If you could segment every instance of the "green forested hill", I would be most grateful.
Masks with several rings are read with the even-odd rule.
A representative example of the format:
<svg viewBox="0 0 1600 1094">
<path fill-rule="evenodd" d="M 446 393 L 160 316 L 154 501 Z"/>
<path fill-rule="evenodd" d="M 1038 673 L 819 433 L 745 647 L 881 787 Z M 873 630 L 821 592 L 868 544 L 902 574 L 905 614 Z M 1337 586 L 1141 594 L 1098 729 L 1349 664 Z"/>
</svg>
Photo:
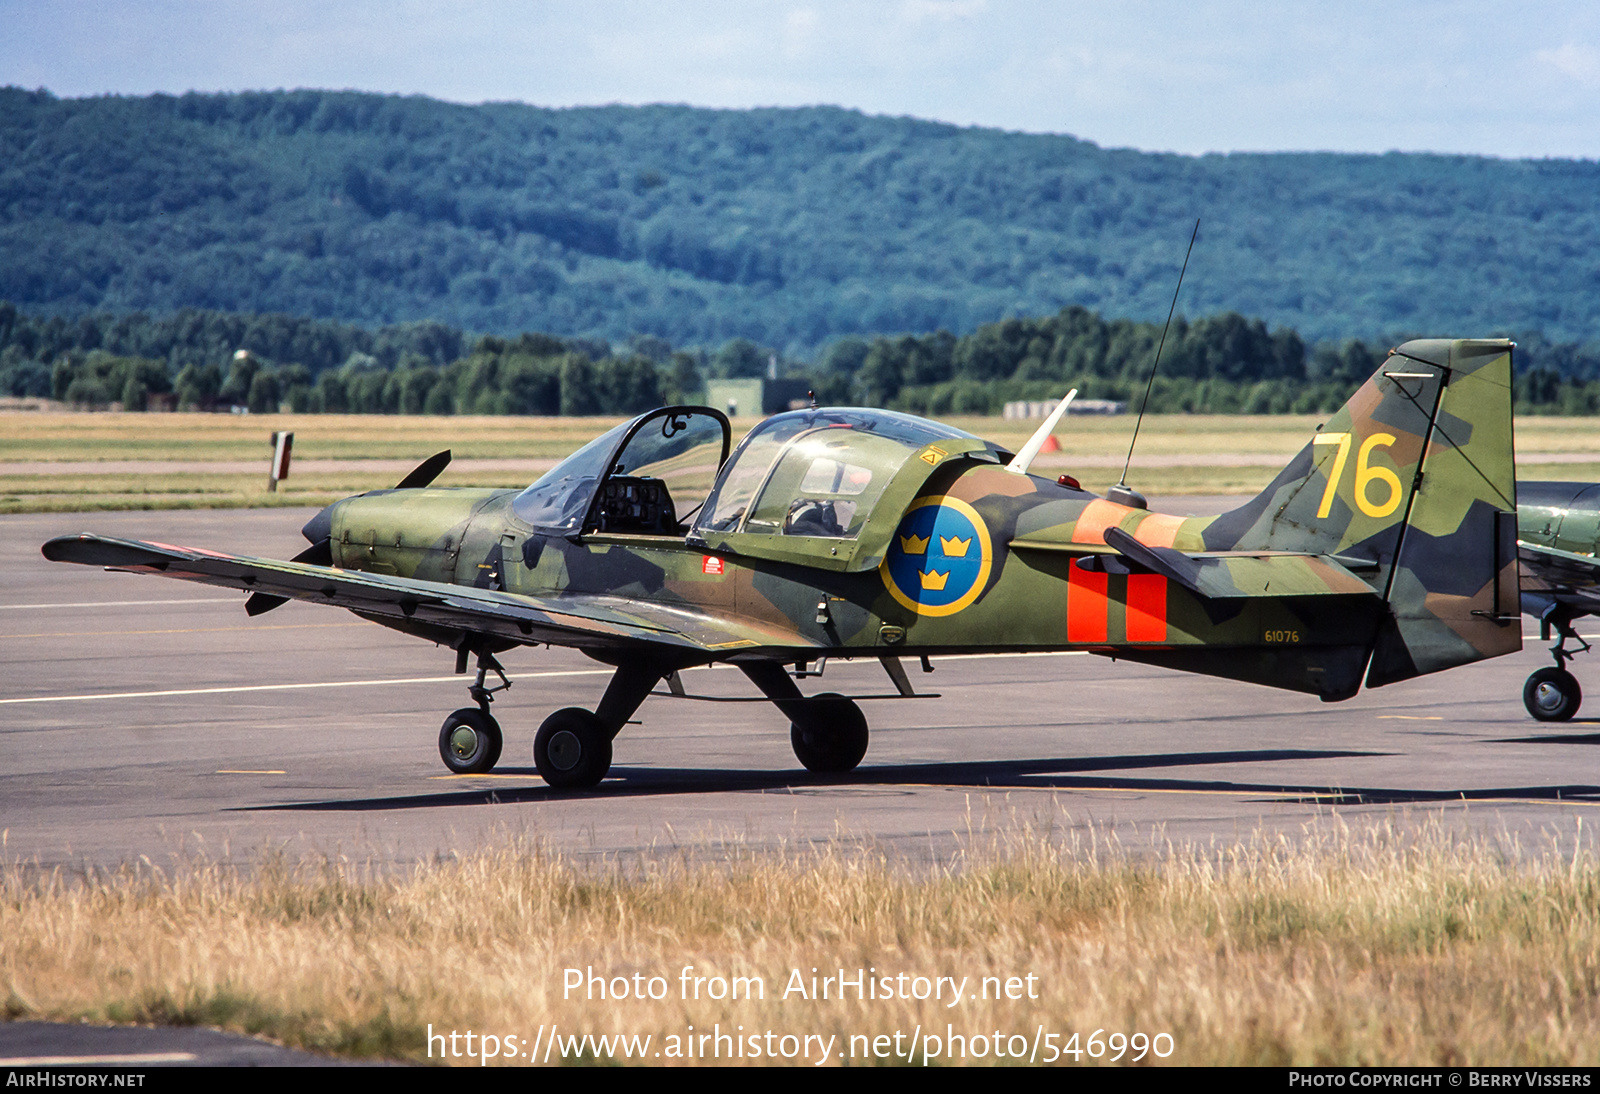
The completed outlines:
<svg viewBox="0 0 1600 1094">
<path fill-rule="evenodd" d="M 1406 332 L 1460 335 L 1536 331 L 1555 341 L 1586 342 L 1600 332 L 1600 166 L 1588 161 L 1512 161 L 1424 155 L 1271 154 L 1186 157 L 1104 149 L 1066 137 L 1023 135 L 821 108 L 721 111 L 669 106 L 549 110 L 514 104 L 470 106 L 345 91 L 66 100 L 9 88 L 0 92 L 0 295 L 31 312 L 197 308 L 306 315 L 372 324 L 428 319 L 479 332 L 538 330 L 615 338 L 650 332 L 679 345 L 718 345 L 734 335 L 805 352 L 851 332 L 966 331 L 1007 315 L 1051 315 L 1067 303 L 1146 320 L 1164 315 L 1193 217 L 1204 218 L 1182 303 L 1191 316 L 1235 311 L 1296 329 L 1308 342 Z"/>
</svg>

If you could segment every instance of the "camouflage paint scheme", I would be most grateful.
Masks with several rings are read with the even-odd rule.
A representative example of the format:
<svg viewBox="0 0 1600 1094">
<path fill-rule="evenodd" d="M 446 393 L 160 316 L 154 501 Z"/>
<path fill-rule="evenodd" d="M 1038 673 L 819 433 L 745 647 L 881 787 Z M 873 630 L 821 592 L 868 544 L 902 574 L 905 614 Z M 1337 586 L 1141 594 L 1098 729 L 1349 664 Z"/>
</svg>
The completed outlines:
<svg viewBox="0 0 1600 1094">
<path fill-rule="evenodd" d="M 736 662 L 799 726 L 807 715 L 784 667 L 831 657 L 882 657 L 894 676 L 898 657 L 968 652 L 1082 650 L 1344 700 L 1360 690 L 1517 650 L 1516 490 L 1511 441 L 1511 345 L 1505 341 L 1425 340 L 1401 346 L 1257 498 L 1221 517 L 1183 518 L 1131 508 L 1047 479 L 1005 469 L 1010 454 L 968 435 L 940 436 L 901 462 L 850 537 L 755 533 L 750 517 L 718 531 L 704 517 L 672 534 L 597 532 L 592 518 L 572 535 L 541 534 L 513 512 L 517 491 L 430 488 L 372 492 L 330 506 L 326 564 L 274 561 L 93 536 L 61 537 L 44 545 L 46 557 L 134 570 L 346 607 L 363 617 L 459 650 L 483 653 L 545 642 L 576 647 L 620 669 L 598 711 L 613 736 L 656 683 L 679 668 L 719 661 Z"/>
</svg>

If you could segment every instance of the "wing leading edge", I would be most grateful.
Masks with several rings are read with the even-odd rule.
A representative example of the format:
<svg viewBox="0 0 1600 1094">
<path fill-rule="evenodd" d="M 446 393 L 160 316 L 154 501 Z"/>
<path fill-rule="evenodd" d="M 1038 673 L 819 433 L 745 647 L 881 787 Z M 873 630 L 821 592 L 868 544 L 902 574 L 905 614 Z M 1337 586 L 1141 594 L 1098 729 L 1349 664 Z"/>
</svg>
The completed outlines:
<svg viewBox="0 0 1600 1094">
<path fill-rule="evenodd" d="M 580 595 L 543 598 L 451 584 L 408 579 L 295 562 L 224 554 L 203 549 L 85 534 L 53 538 L 41 548 L 46 559 L 163 576 L 345 608 L 365 616 L 494 635 L 519 643 L 545 643 L 592 650 L 651 647 L 718 656 L 749 648 L 813 646 L 800 635 L 699 611 L 606 596 Z"/>
</svg>

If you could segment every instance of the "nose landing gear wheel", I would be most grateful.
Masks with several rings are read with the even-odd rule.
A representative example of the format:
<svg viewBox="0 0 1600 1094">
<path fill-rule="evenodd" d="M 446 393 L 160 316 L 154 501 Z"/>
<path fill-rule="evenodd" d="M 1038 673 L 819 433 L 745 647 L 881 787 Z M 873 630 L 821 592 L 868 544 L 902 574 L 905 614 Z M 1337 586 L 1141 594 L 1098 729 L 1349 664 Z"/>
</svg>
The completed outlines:
<svg viewBox="0 0 1600 1094">
<path fill-rule="evenodd" d="M 1576 713 L 1582 701 L 1581 689 L 1576 678 L 1564 669 L 1549 667 L 1531 673 L 1526 682 L 1523 696 L 1526 709 L 1536 720 L 1552 722 L 1570 720 Z"/>
<path fill-rule="evenodd" d="M 612 737 L 596 714 L 580 708 L 564 708 L 553 713 L 541 724 L 535 739 L 535 762 L 540 775 L 551 787 L 561 789 L 594 787 L 605 777 L 612 759 Z"/>
<path fill-rule="evenodd" d="M 791 744 L 797 757 L 807 770 L 821 774 L 842 774 L 854 769 L 863 758 L 868 746 L 868 727 L 865 717 L 856 703 L 836 693 L 824 693 L 807 703 L 804 720 L 791 722 Z"/>
<path fill-rule="evenodd" d="M 491 770 L 497 762 L 502 751 L 503 737 L 497 721 L 477 707 L 464 707 L 453 712 L 442 724 L 439 740 L 440 755 L 448 769 L 457 774 L 478 774 Z"/>
</svg>

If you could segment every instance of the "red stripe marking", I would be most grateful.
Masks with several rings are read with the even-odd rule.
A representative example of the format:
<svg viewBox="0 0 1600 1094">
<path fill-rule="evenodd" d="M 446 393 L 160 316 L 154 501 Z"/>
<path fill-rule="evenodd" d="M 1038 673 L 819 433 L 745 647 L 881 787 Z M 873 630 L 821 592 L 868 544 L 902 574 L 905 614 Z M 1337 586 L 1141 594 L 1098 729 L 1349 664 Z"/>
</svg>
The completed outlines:
<svg viewBox="0 0 1600 1094">
<path fill-rule="evenodd" d="M 1158 574 L 1130 574 L 1127 579 L 1128 589 L 1125 615 L 1127 640 L 1131 642 L 1165 642 L 1167 637 L 1167 578 Z"/>
<path fill-rule="evenodd" d="M 1104 531 L 1109 527 L 1118 525 L 1122 519 L 1134 510 L 1129 507 L 1098 498 L 1087 504 L 1075 523 L 1071 542 L 1086 544 L 1104 544 Z"/>
<path fill-rule="evenodd" d="M 1108 574 L 1087 572 L 1074 563 L 1069 568 L 1069 581 L 1067 611 L 1067 623 L 1068 641 L 1076 643 L 1104 643 L 1107 639 L 1107 592 Z"/>
<path fill-rule="evenodd" d="M 1138 541 L 1148 546 L 1165 547 L 1172 547 L 1177 533 L 1186 518 L 1153 513 L 1138 524 L 1133 534 Z"/>
</svg>

